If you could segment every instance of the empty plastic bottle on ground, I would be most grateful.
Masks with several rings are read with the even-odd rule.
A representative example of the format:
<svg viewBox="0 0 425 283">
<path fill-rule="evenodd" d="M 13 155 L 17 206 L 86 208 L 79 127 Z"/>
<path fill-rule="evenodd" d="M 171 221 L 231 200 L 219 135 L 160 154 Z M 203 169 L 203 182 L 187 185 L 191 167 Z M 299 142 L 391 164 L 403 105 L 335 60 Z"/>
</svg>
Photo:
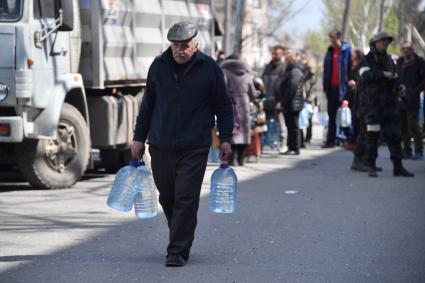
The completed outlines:
<svg viewBox="0 0 425 283">
<path fill-rule="evenodd" d="M 135 161 L 131 161 L 129 165 L 122 168 L 117 172 L 116 176 L 107 200 L 107 204 L 112 208 L 119 211 L 126 212 L 131 210 L 133 206 L 134 198 L 137 191 L 134 185 L 134 181 L 136 177 L 137 173 L 137 168 L 141 163 Z"/>
<path fill-rule="evenodd" d="M 237 177 L 233 169 L 226 164 L 221 164 L 221 166 L 213 172 L 211 179 L 210 202 L 210 211 L 218 213 L 232 213 L 235 211 L 236 205 L 237 181 Z"/>
<path fill-rule="evenodd" d="M 149 218 L 153 217 L 157 215 L 157 206 L 156 187 L 154 183 L 153 177 L 151 171 L 144 164 L 137 167 L 137 173 L 134 184 L 135 190 L 137 192 L 134 199 L 135 215 L 136 213 L 137 218 Z"/>
</svg>

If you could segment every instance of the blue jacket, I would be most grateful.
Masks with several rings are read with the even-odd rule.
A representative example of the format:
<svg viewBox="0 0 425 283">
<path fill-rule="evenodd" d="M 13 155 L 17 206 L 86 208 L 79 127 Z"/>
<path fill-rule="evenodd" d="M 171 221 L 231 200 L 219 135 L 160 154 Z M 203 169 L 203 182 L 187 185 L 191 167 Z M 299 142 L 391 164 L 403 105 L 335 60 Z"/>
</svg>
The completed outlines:
<svg viewBox="0 0 425 283">
<path fill-rule="evenodd" d="M 339 88 L 339 100 L 341 101 L 345 98 L 347 90 L 348 83 L 351 70 L 351 52 L 352 54 L 351 48 L 349 44 L 343 41 L 339 58 L 339 79 L 340 83 Z M 331 45 L 327 51 L 324 62 L 323 83 L 323 89 L 328 96 L 330 95 L 331 87 L 332 58 L 333 51 L 333 47 Z"/>
<path fill-rule="evenodd" d="M 217 118 L 218 128 L 222 142 L 230 142 L 232 136 L 233 122 L 233 113 L 231 100 L 227 93 L 223 72 L 215 61 L 198 50 L 187 67 L 180 80 L 177 77 L 174 61 L 170 47 L 161 55 L 156 57 L 149 69 L 146 88 L 137 120 L 133 139 L 138 141 L 145 142 L 149 134 L 149 144 L 167 150 L 175 150 L 207 147 L 211 146 L 211 131 L 215 123 L 215 114 Z"/>
</svg>

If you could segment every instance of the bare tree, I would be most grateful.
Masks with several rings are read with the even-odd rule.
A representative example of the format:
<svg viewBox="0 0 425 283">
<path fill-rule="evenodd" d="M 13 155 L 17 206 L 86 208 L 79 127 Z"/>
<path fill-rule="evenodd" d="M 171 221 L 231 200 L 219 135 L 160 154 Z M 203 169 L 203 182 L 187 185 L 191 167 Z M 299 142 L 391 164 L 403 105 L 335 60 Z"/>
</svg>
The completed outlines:
<svg viewBox="0 0 425 283">
<path fill-rule="evenodd" d="M 371 36 L 379 30 L 380 20 L 379 22 L 380 14 L 380 1 L 372 0 L 357 0 L 351 2 L 350 9 L 350 15 L 347 21 L 347 34 L 344 39 L 352 45 L 363 50 L 367 50 L 369 46 L 369 40 Z M 324 4 L 327 21 L 327 26 L 332 27 L 338 27 L 342 21 L 345 7 L 343 2 L 330 0 L 322 0 Z M 394 7 L 394 0 L 385 0 L 385 8 L 383 11 L 383 19 L 388 18 L 391 11 Z M 383 25 L 386 23 L 382 20 Z"/>
<path fill-rule="evenodd" d="M 378 31 L 383 31 L 384 29 L 385 24 L 385 20 L 388 15 L 389 11 L 389 8 L 392 7 L 394 1 L 392 0 L 380 0 L 380 6 L 378 27 Z M 399 1 L 402 2 L 404 1 Z"/>
<path fill-rule="evenodd" d="M 347 38 L 348 27 L 350 14 L 351 1 L 349 0 L 345 0 L 345 4 L 343 17 L 342 24 L 342 31 L 341 29 L 342 38 L 345 39 Z"/>
<path fill-rule="evenodd" d="M 305 0 L 299 8 L 295 7 L 296 2 L 301 0 L 264 0 L 262 5 L 267 5 L 267 17 L 268 19 L 267 24 L 260 25 L 258 19 L 246 16 L 248 12 L 245 8 L 245 1 L 242 0 L 242 6 L 241 13 L 239 16 L 240 21 L 238 26 L 234 52 L 241 54 L 245 43 L 254 36 L 258 36 L 261 41 L 267 38 L 277 42 L 288 41 L 287 31 L 285 31 L 285 23 L 300 13 L 308 3 L 309 0 Z M 245 26 L 256 26 L 258 33 L 249 32 L 244 34 L 243 31 Z"/>
</svg>

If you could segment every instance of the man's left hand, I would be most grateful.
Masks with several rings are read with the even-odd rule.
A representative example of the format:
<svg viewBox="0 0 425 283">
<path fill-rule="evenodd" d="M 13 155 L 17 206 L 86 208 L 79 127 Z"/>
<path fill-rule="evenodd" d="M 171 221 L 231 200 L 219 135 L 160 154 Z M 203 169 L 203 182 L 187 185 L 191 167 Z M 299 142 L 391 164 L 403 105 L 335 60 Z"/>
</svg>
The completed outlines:
<svg viewBox="0 0 425 283">
<path fill-rule="evenodd" d="M 399 95 L 399 96 L 403 97 L 406 96 L 406 89 L 405 85 L 400 85 L 398 89 Z"/>
<path fill-rule="evenodd" d="M 232 152 L 231 148 L 231 144 L 227 142 L 222 142 L 220 146 L 220 158 L 225 161 L 229 161 Z"/>
</svg>

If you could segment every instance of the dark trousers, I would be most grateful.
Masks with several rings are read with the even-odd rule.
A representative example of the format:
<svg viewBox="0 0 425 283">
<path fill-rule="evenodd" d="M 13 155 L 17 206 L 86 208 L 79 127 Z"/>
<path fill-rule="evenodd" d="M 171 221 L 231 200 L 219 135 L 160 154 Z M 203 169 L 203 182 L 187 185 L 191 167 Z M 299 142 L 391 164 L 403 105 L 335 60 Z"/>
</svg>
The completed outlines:
<svg viewBox="0 0 425 283">
<path fill-rule="evenodd" d="M 327 139 L 327 143 L 334 143 L 336 139 L 336 119 L 337 111 L 340 105 L 339 96 L 339 88 L 336 88 L 332 87 L 330 91 L 331 92 L 327 94 L 328 106 L 328 113 L 329 119 L 328 126 Z"/>
<path fill-rule="evenodd" d="M 293 151 L 299 151 L 301 144 L 301 135 L 298 122 L 299 120 L 299 112 L 285 112 L 284 114 L 285 122 L 287 129 L 288 135 L 287 142 L 288 150 Z"/>
<path fill-rule="evenodd" d="M 167 254 L 180 255 L 188 259 L 194 236 L 195 230 L 197 223 L 197 213 L 199 205 L 200 192 L 206 168 L 209 149 L 207 148 L 176 151 L 168 151 L 159 149 L 153 146 L 149 146 L 149 151 L 151 155 L 151 162 L 154 180 L 159 192 L 159 201 L 162 207 L 168 223 L 169 231 L 169 243 L 167 250 Z"/>
<path fill-rule="evenodd" d="M 357 134 L 353 150 L 353 154 L 357 157 L 361 159 L 364 159 L 366 154 L 366 137 L 367 129 L 364 115 L 358 115 L 360 116 L 356 119 L 357 129 Z"/>
<path fill-rule="evenodd" d="M 400 119 L 399 114 L 395 111 L 386 112 L 385 110 L 379 108 L 379 111 L 373 111 L 372 113 L 368 113 L 366 120 L 367 124 L 367 144 L 366 149 L 367 155 L 369 160 L 376 160 L 378 153 L 378 142 L 380 137 L 380 133 L 382 130 L 383 137 L 387 143 L 390 154 L 392 160 L 397 160 L 402 158 L 401 138 L 400 129 Z"/>
<path fill-rule="evenodd" d="M 309 125 L 306 130 L 305 142 L 309 143 L 310 141 L 311 143 L 312 135 L 313 122 L 312 119 L 313 121 L 312 115 L 309 119 Z"/>
<path fill-rule="evenodd" d="M 423 151 L 422 133 L 419 124 L 419 111 L 417 110 L 404 109 L 400 111 L 401 125 L 401 132 L 403 144 L 403 148 L 405 152 L 412 153 L 411 144 L 411 139 L 413 136 L 415 147 L 415 153 L 419 152 L 422 153 Z"/>
<path fill-rule="evenodd" d="M 301 128 L 300 130 L 301 140 L 301 146 L 304 147 L 306 146 L 306 144 L 311 142 L 312 136 L 312 117 L 310 117 L 309 120 L 309 125 L 306 129 L 305 134 L 304 136 L 304 132 Z"/>
<path fill-rule="evenodd" d="M 232 144 L 231 146 L 232 150 L 232 154 L 230 159 L 230 163 L 231 165 L 235 163 L 234 162 L 235 158 L 236 158 L 239 165 L 242 166 L 244 163 L 245 151 L 248 146 L 248 144 Z"/>
</svg>

